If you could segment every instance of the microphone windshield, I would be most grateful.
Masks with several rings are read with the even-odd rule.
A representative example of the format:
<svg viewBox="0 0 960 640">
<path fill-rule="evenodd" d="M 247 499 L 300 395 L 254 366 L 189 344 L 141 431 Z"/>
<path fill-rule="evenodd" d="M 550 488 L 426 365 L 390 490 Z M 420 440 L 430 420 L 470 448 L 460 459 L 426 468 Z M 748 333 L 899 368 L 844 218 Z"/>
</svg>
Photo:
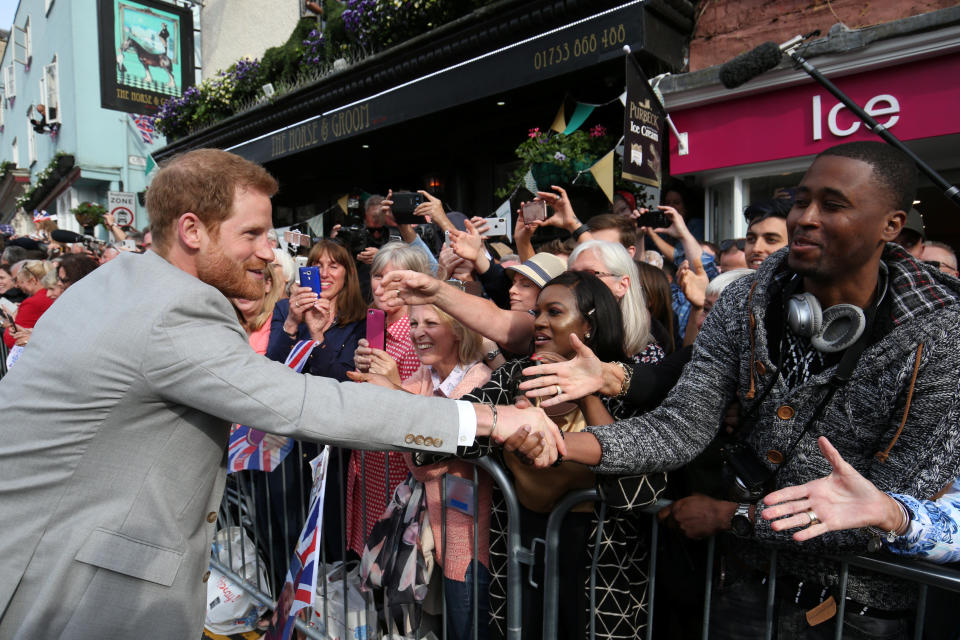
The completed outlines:
<svg viewBox="0 0 960 640">
<path fill-rule="evenodd" d="M 776 67 L 780 62 L 783 55 L 779 46 L 773 42 L 766 42 L 752 50 L 742 54 L 729 61 L 722 66 L 719 73 L 719 78 L 724 87 L 731 89 L 738 87 L 753 78 Z"/>
<path fill-rule="evenodd" d="M 84 236 L 69 230 L 58 229 L 51 231 L 51 236 L 54 241 L 67 244 L 80 243 L 84 242 Z"/>
</svg>

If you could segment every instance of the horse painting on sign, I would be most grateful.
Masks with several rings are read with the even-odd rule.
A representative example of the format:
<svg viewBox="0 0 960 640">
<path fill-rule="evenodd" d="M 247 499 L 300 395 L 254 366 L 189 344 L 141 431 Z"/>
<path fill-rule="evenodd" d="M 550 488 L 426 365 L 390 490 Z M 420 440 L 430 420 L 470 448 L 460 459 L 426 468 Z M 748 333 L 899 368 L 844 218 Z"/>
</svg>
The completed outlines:
<svg viewBox="0 0 960 640">
<path fill-rule="evenodd" d="M 182 90 L 179 84 L 183 60 L 180 41 L 181 19 L 177 14 L 159 9 L 153 2 L 133 0 L 113 0 L 115 4 L 115 20 L 114 27 L 117 79 L 119 84 L 155 91 L 168 95 L 179 95 Z"/>
<path fill-rule="evenodd" d="M 150 72 L 150 67 L 158 67 L 167 72 L 169 80 L 167 86 L 173 86 L 176 84 L 172 69 L 172 63 L 169 57 L 164 53 L 154 53 L 149 51 L 134 38 L 128 37 L 124 41 L 120 49 L 120 55 L 118 58 L 121 73 L 125 73 L 126 69 L 123 60 L 123 54 L 132 48 L 139 62 L 143 67 L 147 80 L 152 83 L 156 82 Z"/>
</svg>

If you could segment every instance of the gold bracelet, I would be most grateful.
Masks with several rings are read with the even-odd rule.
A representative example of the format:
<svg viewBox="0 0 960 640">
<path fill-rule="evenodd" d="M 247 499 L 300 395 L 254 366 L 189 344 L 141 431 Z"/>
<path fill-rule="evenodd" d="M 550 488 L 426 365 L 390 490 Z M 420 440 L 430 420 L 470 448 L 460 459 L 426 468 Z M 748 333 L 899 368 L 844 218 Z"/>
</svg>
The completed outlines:
<svg viewBox="0 0 960 640">
<path fill-rule="evenodd" d="M 632 382 L 633 370 L 632 368 L 621 362 L 613 362 L 623 370 L 624 375 L 619 392 L 613 397 L 616 398 L 621 398 L 626 395 Z"/>
</svg>

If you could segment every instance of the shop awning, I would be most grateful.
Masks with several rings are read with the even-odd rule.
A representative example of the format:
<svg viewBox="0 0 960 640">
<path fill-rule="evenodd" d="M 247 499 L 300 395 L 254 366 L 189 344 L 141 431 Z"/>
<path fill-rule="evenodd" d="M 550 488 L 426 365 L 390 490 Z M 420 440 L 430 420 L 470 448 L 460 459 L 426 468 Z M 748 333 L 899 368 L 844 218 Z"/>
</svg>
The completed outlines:
<svg viewBox="0 0 960 640">
<path fill-rule="evenodd" d="M 599 10 L 517 41 L 449 65 L 410 79 L 367 94 L 357 93 L 351 98 L 314 100 L 316 113 L 291 124 L 270 130 L 245 140 L 238 140 L 236 135 L 203 136 L 176 142 L 160 153 L 160 157 L 197 146 L 222 146 L 251 160 L 264 163 L 313 149 L 460 105 L 584 69 L 624 55 L 624 46 L 660 61 L 666 68 L 680 66 L 685 37 L 674 21 L 664 16 L 665 5 L 657 0 L 633 0 L 602 9 L 604 3 L 595 3 Z M 397 66 L 418 66 L 415 58 L 397 61 Z M 465 31 L 462 39 L 470 39 L 475 35 Z M 244 122 L 243 130 L 251 130 L 251 123 Z M 364 74 L 363 68 L 357 68 L 355 74 Z"/>
</svg>

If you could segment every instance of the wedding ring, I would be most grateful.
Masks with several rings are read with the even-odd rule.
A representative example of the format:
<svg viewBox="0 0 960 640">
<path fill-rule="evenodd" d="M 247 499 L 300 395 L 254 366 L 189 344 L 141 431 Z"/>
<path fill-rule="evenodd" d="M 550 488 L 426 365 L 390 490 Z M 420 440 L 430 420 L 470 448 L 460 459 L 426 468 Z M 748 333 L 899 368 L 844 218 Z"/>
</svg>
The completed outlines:
<svg viewBox="0 0 960 640">
<path fill-rule="evenodd" d="M 809 510 L 805 513 L 807 514 L 810 520 L 810 526 L 817 524 L 820 522 L 815 513 L 813 510 Z"/>
<path fill-rule="evenodd" d="M 558 385 L 556 385 L 556 395 L 558 395 L 562 394 L 562 390 L 560 386 Z"/>
</svg>

